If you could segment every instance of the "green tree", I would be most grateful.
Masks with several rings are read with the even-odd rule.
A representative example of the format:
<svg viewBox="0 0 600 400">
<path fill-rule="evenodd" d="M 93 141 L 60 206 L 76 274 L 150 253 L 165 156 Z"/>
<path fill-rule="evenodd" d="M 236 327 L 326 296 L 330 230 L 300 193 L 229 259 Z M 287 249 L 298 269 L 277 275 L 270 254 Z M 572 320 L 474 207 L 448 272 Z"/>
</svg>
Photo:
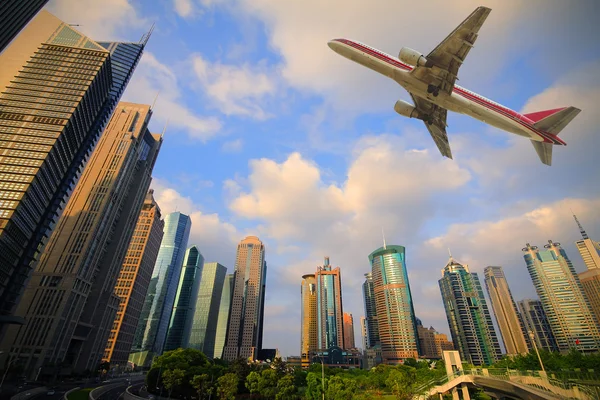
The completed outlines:
<svg viewBox="0 0 600 400">
<path fill-rule="evenodd" d="M 262 370 L 261 375 L 259 382 L 259 393 L 264 397 L 268 399 L 275 398 L 277 391 L 278 377 L 277 372 L 273 369 L 269 369 Z"/>
<path fill-rule="evenodd" d="M 271 368 L 273 368 L 276 372 L 278 376 L 278 377 L 282 377 L 289 372 L 288 371 L 287 363 L 283 361 L 280 357 L 276 357 L 272 362 L 271 364 Z"/>
<path fill-rule="evenodd" d="M 358 388 L 355 382 L 351 379 L 343 378 L 339 376 L 333 376 L 329 379 L 326 391 L 326 398 L 333 400 L 353 400 L 358 389 Z"/>
<path fill-rule="evenodd" d="M 277 385 L 277 389 L 276 400 L 289 400 L 294 398 L 297 392 L 297 388 L 294 384 L 294 378 L 290 375 L 286 375 L 278 381 Z"/>
<path fill-rule="evenodd" d="M 391 371 L 386 381 L 386 385 L 392 392 L 398 400 L 411 400 L 414 396 L 418 394 L 416 389 L 422 383 L 417 380 L 417 374 L 415 368 L 404 366 L 399 366 Z"/>
<path fill-rule="evenodd" d="M 323 382 L 321 378 L 321 373 L 309 372 L 306 379 L 307 385 L 306 394 L 306 398 L 312 400 L 318 400 L 322 398 L 323 388 Z M 327 384 L 327 380 L 325 380 L 325 387 Z"/>
<path fill-rule="evenodd" d="M 225 400 L 234 400 L 235 396 L 238 392 L 238 376 L 234 373 L 227 373 L 219 378 L 217 381 L 217 392 L 220 399 Z"/>
<path fill-rule="evenodd" d="M 245 384 L 246 388 L 248 389 L 251 394 L 258 394 L 260 391 L 260 384 L 261 378 L 260 373 L 256 372 L 253 371 L 247 376 Z"/>
<path fill-rule="evenodd" d="M 204 399 L 210 396 L 213 392 L 213 388 L 211 382 L 211 378 L 206 374 L 202 374 L 200 375 L 196 375 L 192 377 L 191 385 L 196 391 L 200 400 Z"/>
<path fill-rule="evenodd" d="M 172 370 L 166 370 L 163 374 L 162 379 L 164 386 L 169 392 L 169 396 L 170 398 L 174 388 L 178 387 L 182 384 L 183 380 L 185 374 L 183 370 L 179 369 L 174 369 Z"/>
</svg>

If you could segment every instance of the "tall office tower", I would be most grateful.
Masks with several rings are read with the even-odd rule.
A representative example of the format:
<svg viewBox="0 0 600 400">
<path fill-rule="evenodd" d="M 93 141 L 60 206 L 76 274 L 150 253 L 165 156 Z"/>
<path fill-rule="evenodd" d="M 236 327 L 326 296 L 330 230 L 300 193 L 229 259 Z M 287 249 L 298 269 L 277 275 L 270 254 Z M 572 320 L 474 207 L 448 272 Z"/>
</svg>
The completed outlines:
<svg viewBox="0 0 600 400">
<path fill-rule="evenodd" d="M 551 352 L 558 350 L 548 321 L 543 309 L 542 304 L 539 300 L 525 299 L 518 302 L 518 306 L 520 310 L 526 332 L 529 336 L 530 332 L 534 334 L 534 339 L 536 342 L 537 346 Z M 532 344 L 531 347 L 533 349 Z"/>
<path fill-rule="evenodd" d="M 343 313 L 344 335 L 344 341 L 345 349 L 351 349 L 355 348 L 354 327 L 353 321 L 353 317 L 351 313 Z"/>
<path fill-rule="evenodd" d="M 223 287 L 219 308 L 217 327 L 215 337 L 214 358 L 223 358 L 223 350 L 226 342 L 227 328 L 229 324 L 229 319 L 235 279 L 235 273 L 226 275 Z"/>
<path fill-rule="evenodd" d="M 363 293 L 367 334 L 366 348 L 371 348 L 376 345 L 380 344 L 379 331 L 377 316 L 375 297 L 372 274 L 370 271 L 369 273 L 365 274 L 365 281 L 363 284 Z"/>
<path fill-rule="evenodd" d="M 178 282 L 177 290 L 171 315 L 165 343 L 163 351 L 168 351 L 188 347 L 197 300 L 200 287 L 200 282 L 203 277 L 204 258 L 196 246 L 192 246 L 186 251 Z"/>
<path fill-rule="evenodd" d="M 511 293 L 505 276 L 502 267 L 498 266 L 489 266 L 484 269 L 484 280 L 498 326 L 508 355 L 524 354 L 529 353 L 522 320 Z"/>
<path fill-rule="evenodd" d="M 501 350 L 477 273 L 470 273 L 467 265 L 462 265 L 450 257 L 449 261 L 442 271 L 442 278 L 438 281 L 454 346 L 460 353 L 462 359 L 477 366 L 489 365 L 501 358 Z"/>
<path fill-rule="evenodd" d="M 153 196 L 153 191 L 151 188 L 146 196 L 141 210 L 135 228 L 115 286 L 115 293 L 120 299 L 120 303 L 104 353 L 103 361 L 109 362 L 113 365 L 126 366 L 144 301 L 150 281 L 153 269 L 158 253 L 163 235 L 164 220 L 162 222 L 160 209 Z"/>
<path fill-rule="evenodd" d="M 341 284 L 341 274 L 339 266 L 333 269 L 330 264 L 329 257 L 325 257 L 323 266 L 318 266 L 315 276 L 317 287 L 317 308 L 318 348 L 324 350 L 336 346 L 344 349 L 343 320 L 343 310 Z"/>
<path fill-rule="evenodd" d="M 250 358 L 255 360 L 260 349 L 263 326 L 264 295 L 266 276 L 265 245 L 255 236 L 248 236 L 238 244 L 235 265 L 235 278 L 230 317 L 225 347 L 223 353 L 223 359 L 230 361 L 240 357 L 246 359 Z"/>
<path fill-rule="evenodd" d="M 174 212 L 166 215 L 164 222 L 164 233 L 148 290 L 144 303 L 142 314 L 137 327 L 130 359 L 137 360 L 138 364 L 146 365 L 152 360 L 153 356 L 162 354 L 168 328 L 178 286 L 182 264 L 189 237 L 191 226 L 191 219 L 186 215 L 179 212 Z M 143 357 L 139 357 L 140 353 Z"/>
<path fill-rule="evenodd" d="M 2 28 L 0 31 L 0 53 L 18 34 L 27 24 L 41 9 L 49 0 L 4 0 L 0 6 L 0 25 Z"/>
<path fill-rule="evenodd" d="M 367 322 L 365 317 L 363 316 L 362 315 L 360 320 L 361 326 L 361 332 L 362 346 L 363 350 L 367 349 L 368 338 L 367 327 Z"/>
<path fill-rule="evenodd" d="M 583 239 L 576 242 L 577 247 L 588 270 L 578 274 L 585 294 L 589 302 L 598 323 L 600 324 L 600 242 L 595 242 L 590 239 L 575 215 L 573 216 L 579 227 Z"/>
<path fill-rule="evenodd" d="M 28 324 L 19 328 L 14 327 L 3 343 L 4 348 L 10 348 L 13 355 L 22 359 L 29 377 L 49 363 L 68 365 L 75 371 L 91 370 L 97 367 L 102 358 L 120 301 L 114 290 L 137 220 L 151 181 L 151 175 L 162 141 L 161 135 L 150 133 L 147 128 L 151 115 L 150 106 L 127 103 L 120 103 L 93 153 L 78 182 L 27 286 L 16 313 L 26 318 Z"/>
<path fill-rule="evenodd" d="M 307 274 L 302 277 L 301 290 L 301 299 L 302 303 L 301 314 L 301 362 L 303 367 L 308 367 L 311 362 L 311 353 L 318 351 L 317 304 L 316 279 L 314 274 Z"/>
<path fill-rule="evenodd" d="M 375 298 L 379 336 L 381 347 L 383 362 L 389 364 L 396 364 L 407 358 L 418 358 L 419 347 L 415 316 L 405 260 L 405 247 L 396 245 L 386 245 L 384 240 L 384 246 L 376 250 L 369 255 L 369 260 L 372 267 L 372 276 Z"/>
<path fill-rule="evenodd" d="M 584 294 L 582 285 L 576 272 L 564 249 L 560 245 L 549 240 L 542 250 L 528 244 L 523 249 L 525 262 L 550 326 L 559 351 L 564 352 L 574 348 L 584 352 L 594 352 L 600 350 L 600 328 L 593 313 L 588 300 Z"/>
<path fill-rule="evenodd" d="M 215 357 L 214 351 L 216 343 L 216 338 L 220 308 L 220 302 L 222 297 L 224 285 L 227 273 L 227 268 L 216 262 L 205 263 L 203 271 L 195 307 L 189 340 L 187 347 L 195 348 L 202 351 L 207 357 L 211 358 Z"/>
<path fill-rule="evenodd" d="M 142 53 L 149 34 L 139 43 L 94 42 L 43 9 L 0 55 L 0 124 L 2 156 L 0 162 L 0 324 L 23 322 L 17 318 L 11 318 L 28 279 L 49 237 L 81 171 L 95 144 L 106 125 Z"/>
</svg>

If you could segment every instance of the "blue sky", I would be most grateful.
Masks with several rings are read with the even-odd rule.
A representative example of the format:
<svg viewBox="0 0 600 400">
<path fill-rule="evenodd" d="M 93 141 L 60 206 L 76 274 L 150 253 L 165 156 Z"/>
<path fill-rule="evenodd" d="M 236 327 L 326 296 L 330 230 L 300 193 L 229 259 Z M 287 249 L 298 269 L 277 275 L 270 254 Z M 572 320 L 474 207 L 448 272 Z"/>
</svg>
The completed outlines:
<svg viewBox="0 0 600 400">
<path fill-rule="evenodd" d="M 342 270 L 344 310 L 354 313 L 357 341 L 363 313 L 361 287 L 363 273 L 369 271 L 368 254 L 381 245 L 382 226 L 388 243 L 405 245 L 416 312 L 425 324 L 449 332 L 437 284 L 450 247 L 455 258 L 481 274 L 486 265 L 504 265 L 515 299 L 535 296 L 520 250 L 526 242 L 541 245 L 549 238 L 563 243 L 579 271 L 584 266 L 572 243 L 579 235 L 568 208 L 575 210 L 591 236 L 600 241 L 599 117 L 600 91 L 600 50 L 595 39 L 600 35 L 595 19 L 600 7 L 597 2 L 528 1 L 426 2 L 422 4 L 382 1 L 372 5 L 363 1 L 193 0 L 105 0 L 50 0 L 49 10 L 93 38 L 135 41 L 155 22 L 156 28 L 123 100 L 151 104 L 158 92 L 151 128 L 158 133 L 169 120 L 162 149 L 154 171 L 153 185 L 163 212 L 178 210 L 192 214 L 193 225 L 190 244 L 197 244 L 208 261 L 220 261 L 232 272 L 237 242 L 247 235 L 258 235 L 266 244 L 268 265 L 265 346 L 279 348 L 283 356 L 300 354 L 300 281 L 303 274 L 313 272 L 327 254 Z M 459 84 L 516 110 L 528 112 L 573 105 L 584 110 L 560 136 L 570 145 L 554 149 L 553 167 L 542 166 L 529 142 L 461 115 L 449 114 L 448 131 L 455 160 L 442 159 L 421 121 L 405 119 L 392 111 L 396 99 L 411 100 L 400 86 L 331 52 L 326 41 L 336 37 L 354 38 L 396 56 L 403 45 L 428 53 L 481 2 L 493 9 L 459 74 Z"/>
</svg>

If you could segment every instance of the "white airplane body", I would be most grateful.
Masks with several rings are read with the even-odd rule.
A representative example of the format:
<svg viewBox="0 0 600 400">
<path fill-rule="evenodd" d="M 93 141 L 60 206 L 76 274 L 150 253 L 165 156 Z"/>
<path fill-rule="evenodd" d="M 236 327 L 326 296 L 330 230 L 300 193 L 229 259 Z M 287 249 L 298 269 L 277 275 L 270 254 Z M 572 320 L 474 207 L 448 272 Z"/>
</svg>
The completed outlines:
<svg viewBox="0 0 600 400">
<path fill-rule="evenodd" d="M 468 115 L 485 123 L 514 134 L 529 138 L 543 163 L 551 166 L 552 145 L 567 145 L 557 134 L 581 111 L 573 106 L 537 112 L 523 115 L 455 84 L 458 70 L 477 37 L 477 33 L 491 10 L 480 6 L 440 44 L 426 57 L 409 48 L 402 48 L 398 59 L 359 42 L 346 39 L 334 39 L 328 43 L 329 47 L 340 55 L 393 79 L 410 93 L 415 105 L 399 100 L 394 107 L 395 111 L 404 116 L 423 120 L 442 155 L 452 158 L 450 147 L 446 132 L 446 120 L 447 110 Z"/>
</svg>

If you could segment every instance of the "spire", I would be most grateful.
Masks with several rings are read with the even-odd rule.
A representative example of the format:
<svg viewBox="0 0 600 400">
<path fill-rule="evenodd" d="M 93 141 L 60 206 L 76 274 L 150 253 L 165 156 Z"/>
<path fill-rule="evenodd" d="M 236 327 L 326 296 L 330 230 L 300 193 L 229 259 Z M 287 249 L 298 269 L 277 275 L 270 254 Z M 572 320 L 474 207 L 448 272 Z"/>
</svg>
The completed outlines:
<svg viewBox="0 0 600 400">
<path fill-rule="evenodd" d="M 139 42 L 139 44 L 141 44 L 145 47 L 152 34 L 155 27 L 155 23 L 153 23 L 148 32 L 144 33 L 141 38 Z"/>
<path fill-rule="evenodd" d="M 384 231 L 382 226 L 383 245 L 383 249 L 385 250 L 387 249 L 386 244 Z"/>
<path fill-rule="evenodd" d="M 161 138 L 165 136 L 164 135 L 166 131 L 169 121 L 168 118 L 163 129 L 163 132 L 161 134 Z"/>
<path fill-rule="evenodd" d="M 449 246 L 448 248 L 449 258 L 452 259 L 453 259 Z"/>
<path fill-rule="evenodd" d="M 153 110 L 155 106 L 155 104 L 159 95 L 160 91 L 158 91 L 154 99 L 151 107 L 149 107 Z"/>
<path fill-rule="evenodd" d="M 589 239 L 589 238 L 586 232 L 579 221 L 574 213 L 573 212 L 573 216 L 578 226 L 583 239 Z"/>
</svg>

